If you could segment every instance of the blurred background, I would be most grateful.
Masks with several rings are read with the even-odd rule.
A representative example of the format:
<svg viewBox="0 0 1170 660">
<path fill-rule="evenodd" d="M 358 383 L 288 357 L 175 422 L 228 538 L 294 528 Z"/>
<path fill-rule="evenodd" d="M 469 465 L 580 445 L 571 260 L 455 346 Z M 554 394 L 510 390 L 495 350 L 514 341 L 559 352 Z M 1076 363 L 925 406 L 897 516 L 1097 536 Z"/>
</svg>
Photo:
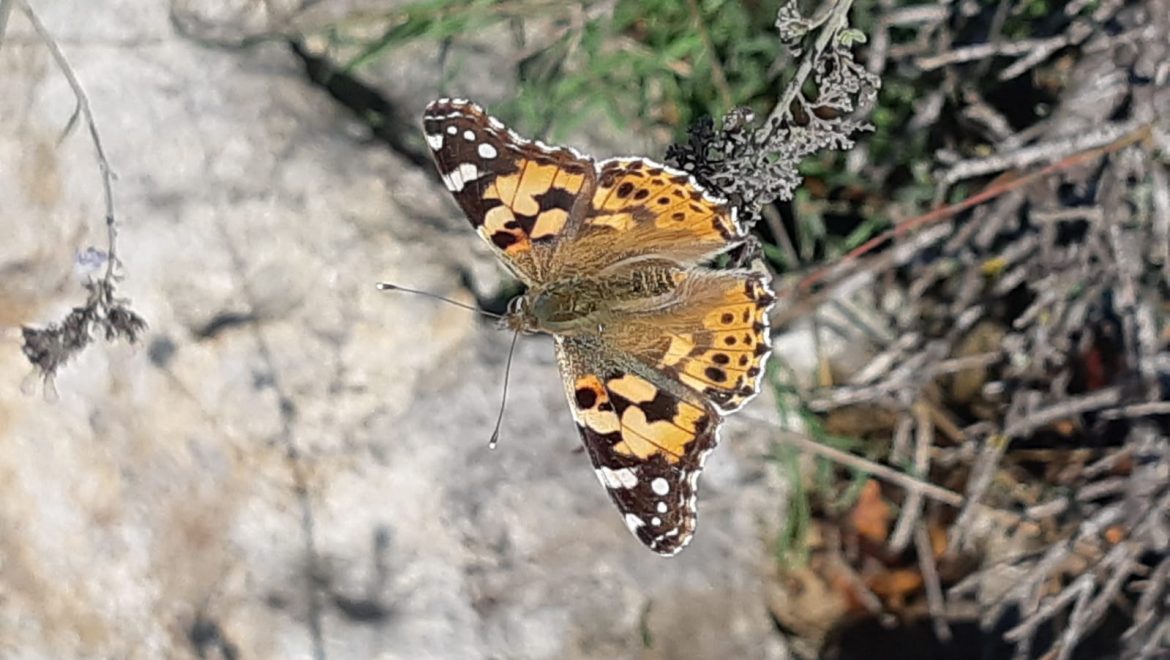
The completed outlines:
<svg viewBox="0 0 1170 660">
<path fill-rule="evenodd" d="M 0 0 L 0 599 L 0 658 L 412 658 L 1163 657 L 1170 645 L 1170 307 L 1170 119 L 1170 4 L 1163 0 L 912 2 L 869 0 L 790 6 L 776 0 L 414 1 Z M 746 205 L 781 297 L 768 390 L 728 423 L 702 477 L 696 540 L 674 559 L 657 558 L 628 534 L 580 450 L 547 336 L 520 338 L 499 448 L 488 450 L 510 337 L 479 316 L 426 298 L 375 291 L 381 279 L 500 311 L 519 290 L 476 236 L 435 175 L 418 125 L 423 106 L 438 96 L 471 97 L 522 133 L 605 157 L 628 154 L 702 162 L 706 182 Z M 115 217 L 117 267 L 110 269 L 107 213 Z M 867 243 L 907 220 L 914 225 L 890 241 Z"/>
</svg>

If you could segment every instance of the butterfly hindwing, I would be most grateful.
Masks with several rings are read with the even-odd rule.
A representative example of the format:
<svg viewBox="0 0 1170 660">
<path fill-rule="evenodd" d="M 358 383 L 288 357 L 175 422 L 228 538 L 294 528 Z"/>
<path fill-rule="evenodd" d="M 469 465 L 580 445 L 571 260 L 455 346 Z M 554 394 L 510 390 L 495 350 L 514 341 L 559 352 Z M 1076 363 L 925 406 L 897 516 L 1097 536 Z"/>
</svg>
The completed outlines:
<svg viewBox="0 0 1170 660">
<path fill-rule="evenodd" d="M 638 260 L 606 270 L 607 281 L 632 282 L 642 285 L 613 287 L 627 294 L 620 299 L 610 298 L 604 337 L 609 354 L 631 360 L 712 402 L 723 414 L 737 410 L 758 392 L 770 350 L 769 313 L 775 301 L 764 273 L 750 270 L 714 270 L 699 266 L 684 268 L 662 261 Z"/>
<path fill-rule="evenodd" d="M 721 412 L 728 413 L 737 410 L 758 393 L 766 362 L 771 350 L 768 316 L 775 299 L 763 274 L 750 271 L 694 271 L 687 274 L 691 281 L 683 285 L 689 293 L 678 306 L 632 323 L 615 337 L 614 342 L 620 348 L 624 337 L 635 332 L 658 330 L 666 339 L 665 349 L 648 356 L 654 368 L 677 379 L 710 400 Z"/>
<path fill-rule="evenodd" d="M 696 498 L 698 478 L 707 454 L 717 445 L 718 413 L 696 397 L 685 397 L 653 383 L 650 378 L 596 360 L 596 346 L 587 338 L 557 337 L 557 354 L 569 404 L 598 478 L 614 502 L 631 532 L 655 553 L 670 556 L 682 549 L 692 538 L 697 520 Z"/>
<path fill-rule="evenodd" d="M 582 215 L 595 182 L 596 170 L 593 160 L 570 149 L 551 147 L 521 138 L 474 103 L 457 99 L 442 99 L 427 105 L 423 120 L 424 135 L 433 155 L 441 178 L 481 237 L 495 249 L 505 263 L 529 285 L 546 278 L 553 249 L 573 214 Z"/>
</svg>

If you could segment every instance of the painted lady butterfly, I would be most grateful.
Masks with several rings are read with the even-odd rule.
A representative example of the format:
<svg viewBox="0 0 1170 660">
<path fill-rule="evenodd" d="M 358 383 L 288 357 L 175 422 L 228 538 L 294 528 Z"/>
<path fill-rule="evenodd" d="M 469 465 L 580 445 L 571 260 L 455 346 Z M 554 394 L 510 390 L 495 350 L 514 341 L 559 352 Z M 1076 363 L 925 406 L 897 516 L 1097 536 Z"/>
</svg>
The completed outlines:
<svg viewBox="0 0 1170 660">
<path fill-rule="evenodd" d="M 691 540 L 696 524 L 697 480 L 707 454 L 715 447 L 722 416 L 738 409 L 757 393 L 770 350 L 768 314 L 775 299 L 763 274 L 747 270 L 713 270 L 699 264 L 747 238 L 732 206 L 708 194 L 690 175 L 643 158 L 619 158 L 597 161 L 576 151 L 523 139 L 469 101 L 440 99 L 427 106 L 422 125 L 442 179 L 475 228 L 528 290 L 511 302 L 504 322 L 512 329 L 552 334 L 569 404 L 598 477 L 636 537 L 657 554 L 674 555 Z"/>
</svg>

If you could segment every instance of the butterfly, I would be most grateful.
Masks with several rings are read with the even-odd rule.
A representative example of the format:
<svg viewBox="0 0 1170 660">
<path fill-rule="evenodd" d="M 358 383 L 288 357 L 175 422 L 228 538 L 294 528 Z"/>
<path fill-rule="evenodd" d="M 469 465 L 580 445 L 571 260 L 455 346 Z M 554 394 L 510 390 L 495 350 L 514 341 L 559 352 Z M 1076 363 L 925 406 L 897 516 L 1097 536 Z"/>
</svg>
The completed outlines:
<svg viewBox="0 0 1170 660">
<path fill-rule="evenodd" d="M 527 290 L 509 303 L 503 324 L 517 331 L 551 334 L 568 402 L 593 468 L 633 534 L 654 553 L 676 555 L 693 537 L 697 518 L 697 481 L 709 452 L 716 446 L 723 416 L 739 409 L 758 392 L 770 349 L 769 312 L 775 299 L 765 274 L 747 269 L 717 270 L 702 265 L 748 238 L 735 207 L 707 192 L 688 174 L 644 158 L 614 158 L 598 161 L 571 148 L 550 146 L 522 138 L 473 102 L 444 98 L 428 104 L 423 117 L 424 134 L 442 180 L 481 237 Z"/>
</svg>

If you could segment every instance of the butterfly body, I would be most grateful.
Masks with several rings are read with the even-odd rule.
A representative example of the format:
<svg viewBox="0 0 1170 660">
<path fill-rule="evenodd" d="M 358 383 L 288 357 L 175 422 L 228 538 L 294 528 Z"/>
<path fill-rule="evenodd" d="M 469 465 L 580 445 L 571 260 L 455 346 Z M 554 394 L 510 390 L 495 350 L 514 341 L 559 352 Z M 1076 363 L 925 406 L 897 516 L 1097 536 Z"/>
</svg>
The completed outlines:
<svg viewBox="0 0 1170 660">
<path fill-rule="evenodd" d="M 733 207 L 705 192 L 689 175 L 641 157 L 596 161 L 575 151 L 524 140 L 470 101 L 442 99 L 427 106 L 423 129 L 442 179 L 478 233 L 528 289 L 511 303 L 504 323 L 515 330 L 552 334 L 568 403 L 597 475 L 634 535 L 656 553 L 672 556 L 688 543 L 695 529 L 697 480 L 705 459 L 716 444 L 721 417 L 738 409 L 757 392 L 769 352 L 768 313 L 774 301 L 764 273 L 747 270 L 714 270 L 703 264 L 747 237 Z"/>
<path fill-rule="evenodd" d="M 668 303 L 673 292 L 677 291 L 676 275 L 680 270 L 667 264 L 654 263 L 594 277 L 574 276 L 532 288 L 525 294 L 517 297 L 517 311 L 506 316 L 505 323 L 510 328 L 556 335 L 577 336 L 603 332 L 606 327 L 619 327 L 625 315 L 642 311 L 648 311 Z"/>
</svg>

